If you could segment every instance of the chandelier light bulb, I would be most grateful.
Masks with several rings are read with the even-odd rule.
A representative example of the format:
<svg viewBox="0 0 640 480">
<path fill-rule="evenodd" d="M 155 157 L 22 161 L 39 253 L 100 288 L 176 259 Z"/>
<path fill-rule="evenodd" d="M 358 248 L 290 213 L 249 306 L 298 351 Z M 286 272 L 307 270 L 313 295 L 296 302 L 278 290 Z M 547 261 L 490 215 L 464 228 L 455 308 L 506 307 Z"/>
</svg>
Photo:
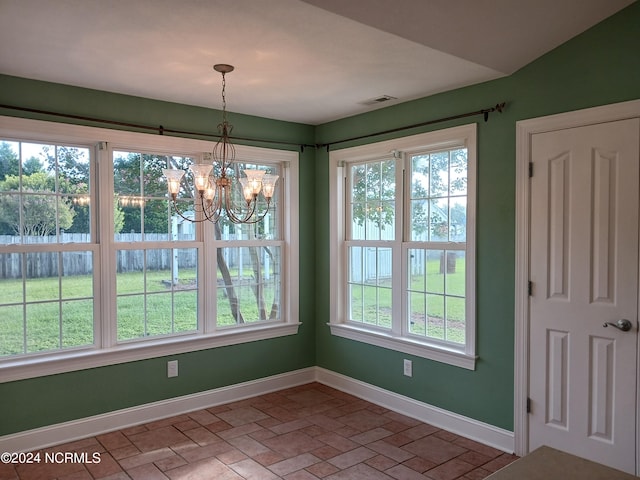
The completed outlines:
<svg viewBox="0 0 640 480">
<path fill-rule="evenodd" d="M 171 169 L 163 169 L 163 173 L 167 181 L 168 186 L 168 190 L 172 197 L 176 198 L 175 197 L 178 193 L 180 189 L 180 184 L 181 180 L 185 173 L 183 170 Z"/>
</svg>

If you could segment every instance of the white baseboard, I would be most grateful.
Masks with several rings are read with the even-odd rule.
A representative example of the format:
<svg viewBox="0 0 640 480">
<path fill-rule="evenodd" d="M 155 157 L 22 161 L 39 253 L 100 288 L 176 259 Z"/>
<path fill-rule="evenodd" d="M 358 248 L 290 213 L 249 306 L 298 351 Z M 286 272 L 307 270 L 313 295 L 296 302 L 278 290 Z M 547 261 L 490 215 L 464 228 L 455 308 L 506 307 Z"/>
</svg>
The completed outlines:
<svg viewBox="0 0 640 480">
<path fill-rule="evenodd" d="M 509 431 L 421 402 L 410 398 L 319 367 L 316 367 L 316 381 L 353 395 L 407 416 L 446 430 L 512 454 L 514 450 L 514 433 Z"/>
<path fill-rule="evenodd" d="M 173 416 L 264 394 L 315 381 L 315 366 L 304 369 L 220 388 L 142 405 L 35 429 L 0 437 L 0 452 L 26 452 L 85 438 Z"/>
<path fill-rule="evenodd" d="M 319 367 L 311 367 L 304 369 L 198 393 L 147 404 L 0 437 L 0 452 L 27 452 L 145 423 L 189 412 L 244 399 L 316 381 L 397 412 L 510 453 L 514 451 L 514 433 L 415 400 Z"/>
</svg>

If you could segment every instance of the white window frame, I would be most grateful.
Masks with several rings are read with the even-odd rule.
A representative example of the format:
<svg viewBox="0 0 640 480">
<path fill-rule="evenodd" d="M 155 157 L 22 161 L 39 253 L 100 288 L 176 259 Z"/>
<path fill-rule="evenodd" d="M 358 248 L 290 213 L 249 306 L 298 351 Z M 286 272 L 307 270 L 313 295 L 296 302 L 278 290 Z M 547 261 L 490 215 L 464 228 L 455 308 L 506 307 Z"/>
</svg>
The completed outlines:
<svg viewBox="0 0 640 480">
<path fill-rule="evenodd" d="M 330 330 L 333 335 L 448 364 L 471 370 L 475 370 L 476 348 L 476 204 L 477 124 L 470 124 L 457 127 L 349 148 L 331 151 L 329 156 L 330 232 L 330 256 L 332 260 L 330 271 Z M 407 336 L 402 326 L 406 301 L 406 283 L 404 271 L 395 259 L 404 256 L 401 263 L 405 262 L 407 249 L 414 243 L 398 234 L 391 247 L 395 249 L 393 280 L 395 289 L 393 296 L 393 326 L 389 331 L 353 322 L 347 322 L 347 294 L 346 290 L 348 262 L 346 244 L 347 239 L 346 176 L 347 164 L 441 149 L 453 148 L 464 145 L 467 149 L 468 168 L 467 175 L 467 222 L 465 295 L 465 311 L 466 317 L 465 344 L 459 348 L 453 346 Z M 397 232 L 402 232 L 404 218 L 396 216 Z M 408 195 L 407 191 L 398 198 L 398 202 L 405 203 Z"/>
<path fill-rule="evenodd" d="M 203 287 L 199 291 L 199 331 L 192 334 L 183 334 L 140 341 L 118 343 L 116 338 L 115 295 L 115 280 L 112 263 L 117 247 L 113 235 L 113 204 L 108 200 L 99 220 L 100 239 L 97 243 L 95 274 L 101 293 L 93 299 L 99 303 L 100 318 L 95 320 L 95 345 L 89 348 L 13 357 L 0 360 L 0 383 L 35 377 L 189 352 L 297 334 L 299 327 L 299 206 L 299 156 L 298 152 L 236 145 L 236 159 L 251 162 L 281 163 L 282 175 L 277 188 L 281 190 L 283 220 L 282 245 L 282 322 L 257 322 L 235 327 L 215 328 L 215 320 L 210 318 L 216 311 Z M 0 137 L 23 141 L 56 142 L 64 144 L 94 145 L 97 151 L 98 187 L 102 197 L 110 199 L 113 194 L 111 151 L 124 149 L 186 155 L 192 152 L 211 152 L 215 142 L 184 138 L 154 135 L 10 117 L 0 116 Z M 212 228 L 211 233 L 202 235 L 200 246 L 203 260 L 216 256 Z M 199 273 L 204 285 L 216 285 L 215 262 L 198 261 L 205 266 Z M 10 251 L 0 245 L 0 251 Z M 101 284 L 99 279 L 110 279 Z"/>
</svg>

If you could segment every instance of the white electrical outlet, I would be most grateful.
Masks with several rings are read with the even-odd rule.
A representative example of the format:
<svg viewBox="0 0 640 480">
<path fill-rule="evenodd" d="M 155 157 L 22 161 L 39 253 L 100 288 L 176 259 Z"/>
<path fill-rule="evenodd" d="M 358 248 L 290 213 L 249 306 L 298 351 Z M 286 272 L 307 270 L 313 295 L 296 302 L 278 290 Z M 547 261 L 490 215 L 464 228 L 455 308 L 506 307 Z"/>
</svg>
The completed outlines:
<svg viewBox="0 0 640 480">
<path fill-rule="evenodd" d="M 412 377 L 412 361 L 407 359 L 404 359 L 404 374 L 405 376 Z"/>
<path fill-rule="evenodd" d="M 172 361 L 168 361 L 167 364 L 167 376 L 168 378 L 177 377 L 178 375 L 178 363 L 177 359 Z"/>
</svg>

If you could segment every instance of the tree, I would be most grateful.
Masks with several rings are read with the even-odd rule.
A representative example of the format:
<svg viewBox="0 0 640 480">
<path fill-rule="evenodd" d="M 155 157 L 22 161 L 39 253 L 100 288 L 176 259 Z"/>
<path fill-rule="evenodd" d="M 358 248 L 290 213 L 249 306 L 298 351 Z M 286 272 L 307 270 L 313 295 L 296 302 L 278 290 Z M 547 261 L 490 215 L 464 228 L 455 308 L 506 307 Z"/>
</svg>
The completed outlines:
<svg viewBox="0 0 640 480">
<path fill-rule="evenodd" d="M 467 157 L 466 149 L 456 149 L 411 156 L 411 183 L 411 227 L 413 240 L 423 239 L 428 233 L 433 240 L 448 240 L 451 227 L 455 223 L 457 227 L 456 235 L 459 236 L 462 226 L 466 224 L 466 211 L 462 204 L 456 203 L 449 204 L 448 199 L 457 196 L 466 197 L 467 175 L 466 177 Z M 396 191 L 395 172 L 395 159 L 377 161 L 356 165 L 351 168 L 351 198 L 353 222 L 358 225 L 383 229 L 394 224 L 395 216 L 395 201 L 402 201 Z"/>
<path fill-rule="evenodd" d="M 38 158 L 34 157 L 30 157 L 23 163 L 22 168 L 22 175 L 31 175 L 35 173 L 43 171 L 43 166 L 41 162 Z"/>
<path fill-rule="evenodd" d="M 64 146 L 57 146 L 53 149 L 49 146 L 42 146 L 42 155 L 46 161 L 46 170 L 52 176 L 57 177 L 58 185 L 58 192 L 62 194 L 68 194 L 74 213 L 74 220 L 71 226 L 65 229 L 68 233 L 90 233 L 90 205 L 76 201 L 89 194 L 90 173 L 89 152 L 87 148 Z"/>
<path fill-rule="evenodd" d="M 135 153 L 131 152 L 116 156 L 114 160 L 114 181 L 117 193 L 120 198 L 120 206 L 123 212 L 123 232 L 141 232 L 143 227 L 146 233 L 165 233 L 169 232 L 169 227 L 166 203 L 155 201 L 147 202 L 147 197 L 166 197 L 166 183 L 163 179 L 162 169 L 167 167 L 168 156 Z"/>
<path fill-rule="evenodd" d="M 0 223 L 6 224 L 14 234 L 28 236 L 44 236 L 56 233 L 56 228 L 65 229 L 69 228 L 73 222 L 74 212 L 72 206 L 65 200 L 57 201 L 57 197 L 51 194 L 54 190 L 53 179 L 44 172 L 37 172 L 31 175 L 22 176 L 22 195 L 16 195 L 7 194 L 0 196 Z M 20 177 L 11 175 L 6 177 L 4 181 L 0 182 L 0 191 L 18 191 L 20 183 Z"/>
<path fill-rule="evenodd" d="M 0 181 L 4 180 L 7 175 L 19 175 L 19 158 L 17 153 L 9 142 L 2 141 L 4 142 L 0 142 Z"/>
<path fill-rule="evenodd" d="M 395 217 L 395 202 L 396 196 L 395 173 L 395 160 L 386 160 L 379 162 L 371 163 L 355 166 L 352 170 L 352 218 L 358 225 L 362 226 L 368 223 L 375 225 L 382 229 L 386 226 L 392 225 Z"/>
</svg>

